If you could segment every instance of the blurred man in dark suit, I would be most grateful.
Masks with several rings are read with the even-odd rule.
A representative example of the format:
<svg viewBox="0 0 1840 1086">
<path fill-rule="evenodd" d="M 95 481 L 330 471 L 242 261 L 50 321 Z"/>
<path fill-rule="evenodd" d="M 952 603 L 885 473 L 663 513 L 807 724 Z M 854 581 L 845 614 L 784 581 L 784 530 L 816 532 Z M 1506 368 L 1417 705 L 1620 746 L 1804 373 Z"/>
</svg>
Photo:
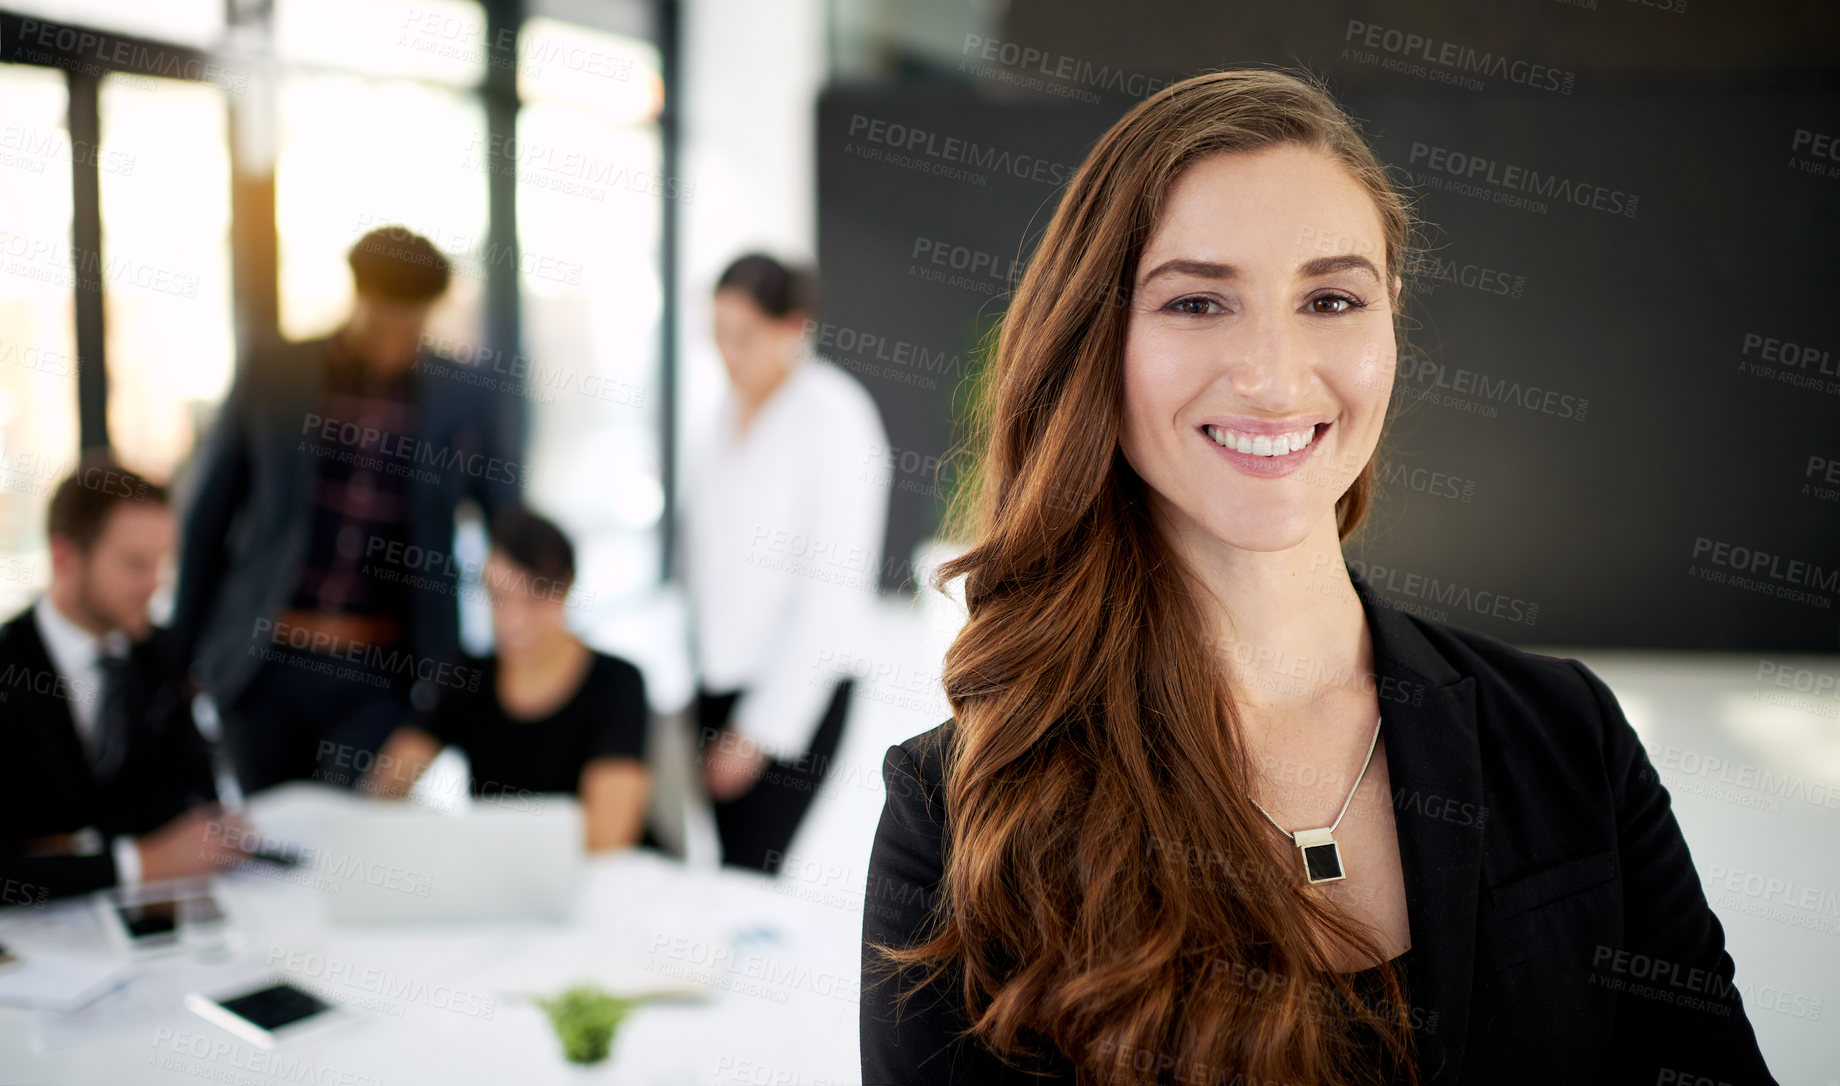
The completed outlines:
<svg viewBox="0 0 1840 1086">
<path fill-rule="evenodd" d="M 212 873 L 238 855 L 227 845 L 242 822 L 217 810 L 210 751 L 193 724 L 190 693 L 168 632 L 151 626 L 146 612 L 175 539 L 174 518 L 163 489 L 103 458 L 90 458 L 55 490 L 47 516 L 53 569 L 49 589 L 30 607 L 0 627 L 0 837 L 0 902 L 24 904 L 111 886 Z"/>
<path fill-rule="evenodd" d="M 311 778 L 351 787 L 410 708 L 432 705 L 437 684 L 452 681 L 458 650 L 459 563 L 452 556 L 457 511 L 471 500 L 488 519 L 518 499 L 523 481 L 516 396 L 499 398 L 467 368 L 423 349 L 428 312 L 449 284 L 449 262 L 431 243 L 399 226 L 365 234 L 349 253 L 356 298 L 347 324 L 327 338 L 256 351 L 242 360 L 236 383 L 193 470 L 186 506 L 174 620 L 198 683 L 218 705 L 241 787 L 247 794 L 293 779 Z"/>
</svg>

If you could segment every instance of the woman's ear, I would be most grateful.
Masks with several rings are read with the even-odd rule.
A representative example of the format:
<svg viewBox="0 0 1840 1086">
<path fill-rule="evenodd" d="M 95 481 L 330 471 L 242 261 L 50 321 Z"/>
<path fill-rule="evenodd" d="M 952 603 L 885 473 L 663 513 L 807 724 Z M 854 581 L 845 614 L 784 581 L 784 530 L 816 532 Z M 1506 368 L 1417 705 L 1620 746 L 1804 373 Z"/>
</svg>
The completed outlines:
<svg viewBox="0 0 1840 1086">
<path fill-rule="evenodd" d="M 1396 274 L 1393 281 L 1392 296 L 1392 302 L 1396 305 L 1399 299 L 1403 284 L 1402 276 Z"/>
</svg>

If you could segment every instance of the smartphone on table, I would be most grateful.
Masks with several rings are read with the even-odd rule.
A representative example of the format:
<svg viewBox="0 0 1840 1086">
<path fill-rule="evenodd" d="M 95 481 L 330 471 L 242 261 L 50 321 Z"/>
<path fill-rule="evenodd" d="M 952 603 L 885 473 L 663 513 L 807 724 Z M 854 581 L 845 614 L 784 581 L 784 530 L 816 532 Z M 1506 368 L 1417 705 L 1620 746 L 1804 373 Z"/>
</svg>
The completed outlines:
<svg viewBox="0 0 1840 1086">
<path fill-rule="evenodd" d="M 206 884 L 199 883 L 181 883 L 120 889 L 98 895 L 97 906 L 116 946 L 139 958 L 181 950 L 183 934 L 196 939 L 219 936 L 228 926 L 228 917 L 221 902 Z"/>
<path fill-rule="evenodd" d="M 185 998 L 185 1005 L 193 1012 L 258 1047 L 273 1048 L 280 1044 L 319 1034 L 348 1024 L 355 1018 L 350 1012 L 278 977 L 272 977 L 232 990 L 209 993 L 190 993 Z"/>
</svg>

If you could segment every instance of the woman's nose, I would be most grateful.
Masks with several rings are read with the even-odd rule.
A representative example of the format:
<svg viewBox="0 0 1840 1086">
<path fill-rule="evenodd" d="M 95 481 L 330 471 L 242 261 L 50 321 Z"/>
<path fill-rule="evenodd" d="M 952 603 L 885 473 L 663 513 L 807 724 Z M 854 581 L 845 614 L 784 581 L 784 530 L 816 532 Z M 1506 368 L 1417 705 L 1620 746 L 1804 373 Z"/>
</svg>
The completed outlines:
<svg viewBox="0 0 1840 1086">
<path fill-rule="evenodd" d="M 1253 313 L 1250 320 L 1241 324 L 1239 334 L 1226 350 L 1229 375 L 1235 391 L 1251 403 L 1269 399 L 1278 408 L 1294 403 L 1307 384 L 1309 361 L 1302 333 L 1286 313 Z"/>
</svg>

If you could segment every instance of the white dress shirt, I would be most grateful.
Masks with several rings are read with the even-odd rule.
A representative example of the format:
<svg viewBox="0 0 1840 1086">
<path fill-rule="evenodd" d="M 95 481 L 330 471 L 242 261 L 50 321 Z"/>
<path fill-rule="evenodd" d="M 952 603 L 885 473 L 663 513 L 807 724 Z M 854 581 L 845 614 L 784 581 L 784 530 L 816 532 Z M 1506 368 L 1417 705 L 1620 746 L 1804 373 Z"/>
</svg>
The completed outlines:
<svg viewBox="0 0 1840 1086">
<path fill-rule="evenodd" d="M 874 400 L 855 379 L 822 358 L 806 353 L 761 407 L 745 434 L 735 437 L 738 400 L 730 387 L 713 433 L 693 439 L 687 465 L 683 567 L 695 628 L 699 679 L 712 691 L 746 690 L 735 704 L 730 726 L 777 757 L 793 761 L 808 748 L 837 682 L 860 652 L 879 586 L 889 494 L 887 435 Z"/>
<path fill-rule="evenodd" d="M 34 603 L 34 622 L 51 661 L 71 695 L 66 701 L 76 731 L 87 758 L 93 763 L 100 743 L 97 720 L 105 676 L 101 656 L 126 657 L 131 646 L 126 634 L 116 629 L 100 639 L 63 614 L 46 594 Z M 119 836 L 110 843 L 121 885 L 133 885 L 141 881 L 138 847 L 132 837 Z"/>
</svg>

